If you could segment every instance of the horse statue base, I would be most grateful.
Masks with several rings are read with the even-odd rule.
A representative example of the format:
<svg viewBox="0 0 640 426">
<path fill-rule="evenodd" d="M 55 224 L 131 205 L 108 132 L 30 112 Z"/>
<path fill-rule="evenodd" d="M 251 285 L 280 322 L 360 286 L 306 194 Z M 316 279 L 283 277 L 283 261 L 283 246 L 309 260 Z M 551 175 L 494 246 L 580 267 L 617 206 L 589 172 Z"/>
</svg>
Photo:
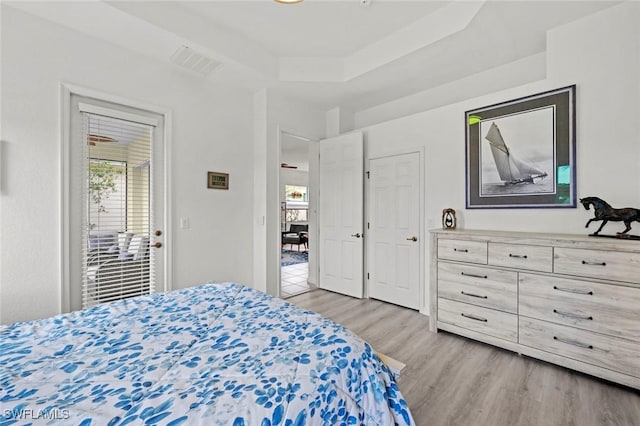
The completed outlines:
<svg viewBox="0 0 640 426">
<path fill-rule="evenodd" d="M 590 236 L 608 238 L 622 239 L 631 240 L 640 240 L 640 236 L 636 235 L 624 234 L 620 233 L 618 234 L 612 235 L 592 234 L 587 235 Z"/>
<path fill-rule="evenodd" d="M 601 199 L 596 197 L 586 197 L 579 200 L 587 211 L 592 205 L 594 209 L 594 217 L 587 222 L 585 226 L 587 229 L 592 221 L 602 221 L 602 223 L 596 231 L 588 236 L 606 237 L 613 238 L 635 240 L 640 240 L 640 236 L 627 234 L 631 229 L 631 223 L 635 221 L 640 222 L 640 209 L 632 208 L 613 208 L 608 203 Z M 620 222 L 624 222 L 625 229 L 615 235 L 600 235 L 599 233 L 602 229 L 609 221 Z"/>
</svg>

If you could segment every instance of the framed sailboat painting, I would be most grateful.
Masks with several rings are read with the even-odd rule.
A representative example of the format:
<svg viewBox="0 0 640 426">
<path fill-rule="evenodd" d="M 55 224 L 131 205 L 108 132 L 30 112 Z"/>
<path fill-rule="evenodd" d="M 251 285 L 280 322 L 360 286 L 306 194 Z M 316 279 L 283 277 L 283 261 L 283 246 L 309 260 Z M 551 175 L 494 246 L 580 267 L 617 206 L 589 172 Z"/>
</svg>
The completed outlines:
<svg viewBox="0 0 640 426">
<path fill-rule="evenodd" d="M 494 208 L 576 208 L 575 129 L 575 85 L 537 94 L 465 112 L 466 134 L 466 208 L 471 209 Z"/>
</svg>

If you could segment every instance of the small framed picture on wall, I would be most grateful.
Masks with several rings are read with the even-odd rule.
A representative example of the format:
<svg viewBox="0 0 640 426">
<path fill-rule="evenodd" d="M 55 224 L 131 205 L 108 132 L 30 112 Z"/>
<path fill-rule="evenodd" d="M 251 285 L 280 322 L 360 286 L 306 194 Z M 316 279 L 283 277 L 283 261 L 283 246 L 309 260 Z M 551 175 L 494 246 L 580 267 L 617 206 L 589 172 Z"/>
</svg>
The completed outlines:
<svg viewBox="0 0 640 426">
<path fill-rule="evenodd" d="M 211 172 L 207 172 L 207 188 L 212 189 L 220 189 L 229 190 L 229 173 Z"/>
</svg>

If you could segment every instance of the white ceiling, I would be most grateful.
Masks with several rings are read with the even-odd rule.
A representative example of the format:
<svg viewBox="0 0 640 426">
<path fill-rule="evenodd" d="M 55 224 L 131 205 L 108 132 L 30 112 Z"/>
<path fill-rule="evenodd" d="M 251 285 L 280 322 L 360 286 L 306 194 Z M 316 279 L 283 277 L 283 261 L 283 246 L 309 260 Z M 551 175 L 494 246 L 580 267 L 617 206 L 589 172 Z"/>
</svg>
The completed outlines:
<svg viewBox="0 0 640 426">
<path fill-rule="evenodd" d="M 168 63 L 173 53 L 184 45 L 223 64 L 203 79 L 203 84 L 224 84 L 252 90 L 267 87 L 328 109 L 338 106 L 360 110 L 450 82 L 542 52 L 546 49 L 546 32 L 550 29 L 614 5 L 620 1 L 552 0 L 515 0 L 433 1 L 369 0 L 370 6 L 363 6 L 360 0 L 306 0 L 296 5 L 282 5 L 270 0 L 243 0 L 209 1 L 72 2 L 3 2 L 11 6 Z"/>
<path fill-rule="evenodd" d="M 320 57 L 345 56 L 415 21 L 445 4 L 441 1 L 415 2 L 379 2 L 373 7 L 363 7 L 359 1 L 323 2 L 308 0 L 295 5 L 284 5 L 276 4 L 272 1 L 241 1 L 185 2 L 183 7 L 188 8 L 217 26 L 237 35 L 253 41 L 274 55 L 281 57 L 309 56 Z"/>
</svg>

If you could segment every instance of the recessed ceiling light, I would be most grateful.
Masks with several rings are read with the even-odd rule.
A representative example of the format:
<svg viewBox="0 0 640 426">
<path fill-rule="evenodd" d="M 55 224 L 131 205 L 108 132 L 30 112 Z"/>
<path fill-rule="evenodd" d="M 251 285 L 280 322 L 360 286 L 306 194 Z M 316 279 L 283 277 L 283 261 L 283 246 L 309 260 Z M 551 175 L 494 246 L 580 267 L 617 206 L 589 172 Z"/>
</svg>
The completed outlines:
<svg viewBox="0 0 640 426">
<path fill-rule="evenodd" d="M 299 3 L 304 0 L 275 0 L 276 2 L 284 4 L 292 4 Z"/>
</svg>

